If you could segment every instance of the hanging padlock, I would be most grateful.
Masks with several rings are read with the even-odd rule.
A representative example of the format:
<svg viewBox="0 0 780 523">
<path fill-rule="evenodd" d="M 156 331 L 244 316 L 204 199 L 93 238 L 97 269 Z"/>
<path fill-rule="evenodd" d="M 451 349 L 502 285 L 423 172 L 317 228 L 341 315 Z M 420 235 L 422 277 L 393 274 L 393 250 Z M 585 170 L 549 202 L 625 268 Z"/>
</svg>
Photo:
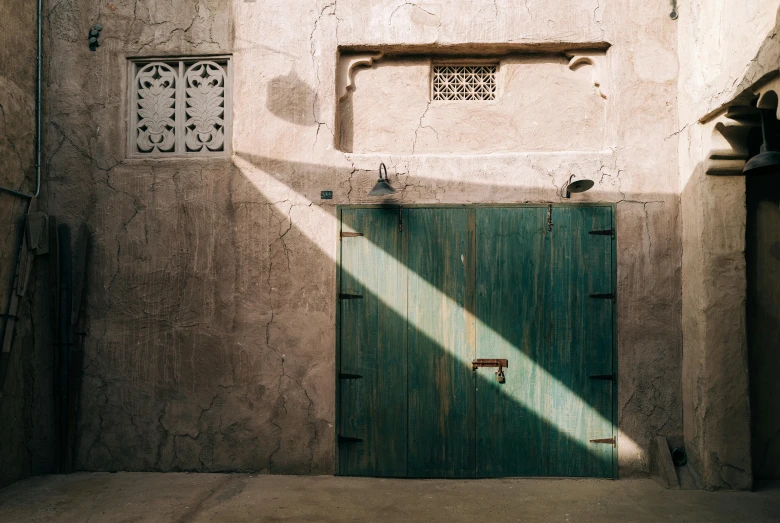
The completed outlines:
<svg viewBox="0 0 780 523">
<path fill-rule="evenodd" d="M 505 376 L 501 367 L 499 367 L 499 369 L 496 373 L 498 383 L 505 383 Z"/>
</svg>

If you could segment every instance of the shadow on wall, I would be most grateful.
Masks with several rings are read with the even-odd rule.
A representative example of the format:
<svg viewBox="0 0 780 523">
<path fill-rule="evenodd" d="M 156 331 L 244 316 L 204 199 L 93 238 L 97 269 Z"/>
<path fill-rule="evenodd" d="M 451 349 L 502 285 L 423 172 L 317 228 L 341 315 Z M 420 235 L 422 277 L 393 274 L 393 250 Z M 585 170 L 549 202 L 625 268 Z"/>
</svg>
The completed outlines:
<svg viewBox="0 0 780 523">
<path fill-rule="evenodd" d="M 363 294 L 363 299 L 340 301 L 342 324 L 341 372 L 365 376 L 360 381 L 342 380 L 340 435 L 364 440 L 341 442 L 340 472 L 347 474 L 429 477 L 453 477 L 535 475 L 612 477 L 613 473 L 613 446 L 588 442 L 588 438 L 609 438 L 612 434 L 612 384 L 590 380 L 587 372 L 608 373 L 612 371 L 611 306 L 593 315 L 608 329 L 607 337 L 582 335 L 581 326 L 564 318 L 550 319 L 557 327 L 551 330 L 542 316 L 545 289 L 569 292 L 569 277 L 548 278 L 547 270 L 536 272 L 535 262 L 550 240 L 546 228 L 546 208 L 482 211 L 502 220 L 499 236 L 484 235 L 473 245 L 466 239 L 479 230 L 489 230 L 490 222 L 467 224 L 474 212 L 463 209 L 420 209 L 404 211 L 404 232 L 398 232 L 398 209 L 345 210 L 345 225 L 365 233 L 361 238 L 342 238 L 341 292 Z M 501 251 L 532 239 L 540 249 L 518 254 L 524 261 L 516 267 L 504 258 L 484 258 L 492 267 L 472 273 L 477 252 Z M 470 361 L 477 356 L 509 357 L 506 383 L 499 386 L 491 369 L 471 370 Z M 503 302 L 516 308 L 512 315 L 486 313 L 485 309 Z M 588 299 L 586 293 L 565 304 L 573 314 Z M 507 272 L 500 282 L 485 276 L 492 270 Z M 594 277 L 598 286 L 600 277 L 612 282 L 608 266 L 605 274 Z M 521 283 L 536 288 L 518 294 Z M 596 358 L 600 349 L 606 349 L 607 360 Z M 599 338 L 607 342 L 607 347 L 597 347 Z M 408 390 L 408 418 L 404 402 Z M 601 259 L 611 267 L 611 256 Z M 558 378 L 545 369 L 554 367 Z M 558 229 L 567 225 L 563 215 Z M 555 356 L 546 350 L 556 346 Z M 595 244 L 604 239 L 589 237 Z M 579 393 L 593 399 L 585 402 Z M 399 259 L 407 251 L 408 260 Z"/>
<path fill-rule="evenodd" d="M 238 154 L 234 166 L 226 162 L 224 174 L 178 176 L 177 166 L 160 166 L 149 172 L 116 170 L 111 176 L 112 192 L 104 207 L 112 213 L 95 236 L 109 239 L 95 265 L 107 287 L 96 285 L 91 298 L 93 332 L 102 333 L 90 340 L 80 461 L 90 470 L 182 470 L 221 471 L 243 469 L 284 473 L 332 473 L 335 340 L 331 315 L 335 300 L 333 241 L 338 226 L 335 207 L 321 207 L 303 196 L 325 176 L 346 182 L 351 170 Z M 511 412 L 549 435 L 549 445 L 567 442 L 541 413 L 522 405 L 509 405 Z M 415 330 L 445 367 L 472 377 L 467 361 L 456 360 L 436 346 L 441 339 L 423 329 Z M 629 392 L 646 387 L 658 369 L 643 370 L 640 365 L 625 377 Z M 523 201 L 524 187 L 490 185 L 490 198 Z M 629 425 L 620 442 L 629 453 L 634 440 L 644 447 L 647 439 L 643 424 Z M 420 281 L 441 298 L 457 303 L 457 295 L 420 273 Z M 446 183 L 466 195 L 486 188 L 462 181 Z M 562 381 L 542 362 L 528 361 L 552 380 Z M 442 180 L 414 176 L 419 185 L 436 187 Z M 583 409 L 601 409 L 568 393 L 567 400 L 584 403 Z M 504 328 L 485 318 L 484 325 L 501 335 Z M 633 403 L 632 419 L 640 415 Z"/>
<path fill-rule="evenodd" d="M 300 78 L 294 69 L 285 76 L 274 77 L 268 84 L 266 106 L 271 113 L 280 118 L 296 125 L 307 126 L 312 126 L 316 124 L 315 115 L 319 114 L 319 99 L 317 93 Z"/>
<path fill-rule="evenodd" d="M 283 173 L 293 170 L 300 175 L 309 172 L 322 171 L 323 167 L 310 164 L 282 161 L 264 157 L 255 156 L 237 152 L 237 164 L 244 174 L 261 192 L 268 200 L 273 201 L 279 195 L 288 194 L 295 189 L 286 185 L 280 180 L 284 179 Z M 330 208 L 326 210 L 316 206 L 312 206 L 316 211 L 317 231 L 301 229 L 291 223 L 291 229 L 295 230 L 319 247 L 318 255 L 327 258 L 326 264 L 334 264 L 335 260 L 328 253 L 327 244 L 323 245 L 323 241 L 331 241 L 317 232 L 329 223 L 333 230 L 337 230 L 337 219 L 334 215 L 336 209 Z M 526 419 L 535 419 L 531 424 L 545 424 L 544 414 L 539 412 L 529 412 L 524 405 L 517 405 L 517 414 L 523 412 Z M 538 361 L 536 364 L 540 372 L 548 374 L 552 380 L 562 382 L 567 376 L 555 376 L 556 370 Z M 478 319 L 488 328 L 497 330 L 497 334 L 502 337 L 506 336 L 499 325 L 495 325 L 493 318 L 486 317 Z M 512 190 L 521 192 L 524 188 L 516 186 L 506 186 L 505 197 L 510 201 L 520 201 L 512 195 Z M 447 183 L 448 185 L 459 186 L 458 190 L 467 192 L 476 188 L 474 184 L 462 182 Z M 584 404 L 582 399 L 569 392 L 569 400 L 582 404 L 585 409 L 603 409 L 603 407 Z M 621 441 L 630 447 L 636 445 L 634 441 L 636 436 L 630 433 L 624 433 Z M 455 298 L 447 288 L 436 288 L 443 300 L 451 300 Z M 461 361 L 457 363 L 453 361 L 453 366 L 459 365 L 470 375 L 471 371 L 467 362 Z M 427 182 L 435 185 L 437 181 L 419 177 L 414 177 L 423 185 Z M 439 345 L 440 356 L 447 358 L 452 357 Z M 257 173 L 257 169 L 261 171 L 262 180 L 257 180 L 250 171 Z M 294 198 L 310 203 L 298 192 Z M 637 434 L 639 442 L 646 438 L 645 434 Z M 438 342 L 429 336 L 429 341 L 433 347 Z M 557 431 L 558 427 L 550 427 L 551 434 Z M 604 412 L 606 418 L 611 420 L 611 413 Z M 632 381 L 644 379 L 633 375 Z M 427 336 L 427 332 L 419 331 L 420 336 Z M 492 187 L 493 190 L 501 191 L 502 187 Z M 435 282 L 428 281 L 429 284 L 435 287 Z M 566 439 L 559 435 L 550 437 Z M 484 185 L 478 187 L 484 190 Z M 627 450 L 636 451 L 636 448 Z"/>
</svg>

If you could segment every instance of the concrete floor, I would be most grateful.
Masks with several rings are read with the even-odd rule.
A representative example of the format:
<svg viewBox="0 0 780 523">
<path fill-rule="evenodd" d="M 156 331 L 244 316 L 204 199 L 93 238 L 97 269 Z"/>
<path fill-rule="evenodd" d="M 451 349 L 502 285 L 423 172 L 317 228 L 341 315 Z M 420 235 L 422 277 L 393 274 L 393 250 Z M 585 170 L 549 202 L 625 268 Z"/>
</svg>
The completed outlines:
<svg viewBox="0 0 780 523">
<path fill-rule="evenodd" d="M 767 485 L 756 492 L 717 492 L 665 490 L 649 479 L 607 480 L 506 479 L 488 480 L 398 480 L 320 476 L 280 476 L 237 474 L 80 473 L 72 475 L 36 477 L 15 483 L 0 491 L 0 522 L 176 522 L 267 521 L 497 521 L 597 523 L 620 522 L 780 522 L 780 484 Z"/>
</svg>

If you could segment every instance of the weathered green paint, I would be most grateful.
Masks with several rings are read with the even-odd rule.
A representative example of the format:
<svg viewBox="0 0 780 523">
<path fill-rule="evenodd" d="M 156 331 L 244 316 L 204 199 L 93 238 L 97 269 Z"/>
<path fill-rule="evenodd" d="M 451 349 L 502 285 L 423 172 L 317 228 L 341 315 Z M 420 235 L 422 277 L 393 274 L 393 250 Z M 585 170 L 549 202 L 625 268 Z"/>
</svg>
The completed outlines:
<svg viewBox="0 0 780 523">
<path fill-rule="evenodd" d="M 541 371 L 548 365 L 548 347 L 544 322 L 549 286 L 547 269 L 549 244 L 546 207 L 526 208 L 486 208 L 477 210 L 477 249 L 479 253 L 477 277 L 477 358 L 506 358 L 510 366 L 504 370 L 506 381 L 502 385 L 497 382 L 495 374 L 497 369 L 483 368 L 477 370 L 477 433 L 478 477 L 547 475 L 547 461 L 549 450 L 549 425 L 529 408 L 527 404 L 542 401 L 550 385 Z"/>
<path fill-rule="evenodd" d="M 409 477 L 473 477 L 475 464 L 474 431 L 474 376 L 468 364 L 474 356 L 473 338 L 468 331 L 467 300 L 472 300 L 469 287 L 473 288 L 471 264 L 473 259 L 472 237 L 469 217 L 474 211 L 463 209 L 411 209 L 405 231 L 408 250 L 409 285 L 408 289 L 409 407 Z"/>
<path fill-rule="evenodd" d="M 589 375 L 613 373 L 613 301 L 588 296 L 614 292 L 614 238 L 588 232 L 614 228 L 612 206 L 553 207 L 552 228 L 548 230 L 547 207 L 405 209 L 403 231 L 398 233 L 398 209 L 349 209 L 342 212 L 344 227 L 364 233 L 364 237 L 342 238 L 340 292 L 364 294 L 363 300 L 341 300 L 340 370 L 366 376 L 361 380 L 340 380 L 339 434 L 364 440 L 339 444 L 341 474 L 424 477 L 521 476 L 614 476 L 615 447 L 588 441 L 613 437 L 614 381 L 589 379 Z M 474 358 L 507 358 L 506 383 L 497 383 L 494 369 L 471 370 L 469 363 Z"/>
<path fill-rule="evenodd" d="M 407 417 L 406 340 L 406 318 L 395 311 L 406 309 L 407 300 L 406 289 L 407 272 L 404 267 L 402 238 L 398 230 L 398 209 L 355 209 L 342 211 L 342 230 L 361 232 L 364 236 L 341 238 L 341 256 L 340 293 L 363 295 L 361 299 L 339 300 L 341 329 L 339 373 L 361 375 L 361 379 L 340 379 L 338 436 L 363 440 L 339 442 L 339 466 L 341 474 L 395 477 L 407 475 L 406 421 Z"/>
<path fill-rule="evenodd" d="M 591 439 L 605 439 L 613 437 L 612 413 L 614 381 L 589 379 L 591 375 L 602 375 L 613 373 L 612 350 L 613 301 L 609 299 L 590 298 L 589 294 L 612 294 L 612 237 L 591 235 L 589 231 L 613 228 L 611 207 L 552 207 L 551 250 L 548 281 L 547 332 L 550 350 L 546 362 L 548 371 L 556 378 L 545 390 L 544 413 L 551 426 L 559 429 L 550 431 L 548 475 L 567 476 L 611 477 L 615 448 L 612 444 L 590 443 Z"/>
</svg>

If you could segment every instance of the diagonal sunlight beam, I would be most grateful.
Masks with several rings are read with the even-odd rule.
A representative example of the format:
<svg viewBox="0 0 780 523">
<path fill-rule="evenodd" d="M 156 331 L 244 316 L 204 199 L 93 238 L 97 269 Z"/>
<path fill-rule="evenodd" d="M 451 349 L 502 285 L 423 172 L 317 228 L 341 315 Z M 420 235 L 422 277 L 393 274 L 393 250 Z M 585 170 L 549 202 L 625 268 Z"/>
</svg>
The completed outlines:
<svg viewBox="0 0 780 523">
<path fill-rule="evenodd" d="M 310 218 L 295 223 L 296 227 L 335 264 L 337 260 L 334 250 L 333 238 L 339 227 L 338 219 L 272 175 L 265 172 L 240 156 L 236 155 L 233 162 L 245 176 L 281 214 L 286 215 L 291 206 L 306 206 L 312 214 Z M 613 420 L 607 419 L 594 409 L 576 393 L 540 365 L 518 350 L 518 358 L 533 368 L 536 375 L 553 384 L 558 391 L 563 391 L 581 412 L 589 412 L 611 426 Z M 490 332 L 504 343 L 512 345 L 506 338 L 423 278 L 415 274 L 417 284 L 432 295 L 438 296 L 438 302 L 452 310 L 462 309 L 467 320 L 474 320 L 480 329 Z M 557 430 L 575 440 L 581 437 L 570 428 L 561 426 L 553 420 L 537 405 L 521 401 L 524 407 L 540 418 L 555 426 Z M 376 295 L 383 305 L 402 317 L 407 317 L 407 311 L 398 306 L 383 301 L 377 289 L 371 289 L 370 283 L 353 274 L 349 275 Z M 629 453 L 636 454 L 640 450 L 634 441 L 618 429 L 620 443 Z M 431 326 L 413 324 L 417 330 L 434 340 L 438 339 L 438 333 L 432 332 Z M 393 264 L 392 270 L 398 269 L 399 262 L 394 256 L 387 256 L 388 263 Z M 465 361 L 461 355 L 448 353 L 470 367 L 472 361 Z M 329 228 L 333 231 L 331 235 L 321 233 Z"/>
</svg>

